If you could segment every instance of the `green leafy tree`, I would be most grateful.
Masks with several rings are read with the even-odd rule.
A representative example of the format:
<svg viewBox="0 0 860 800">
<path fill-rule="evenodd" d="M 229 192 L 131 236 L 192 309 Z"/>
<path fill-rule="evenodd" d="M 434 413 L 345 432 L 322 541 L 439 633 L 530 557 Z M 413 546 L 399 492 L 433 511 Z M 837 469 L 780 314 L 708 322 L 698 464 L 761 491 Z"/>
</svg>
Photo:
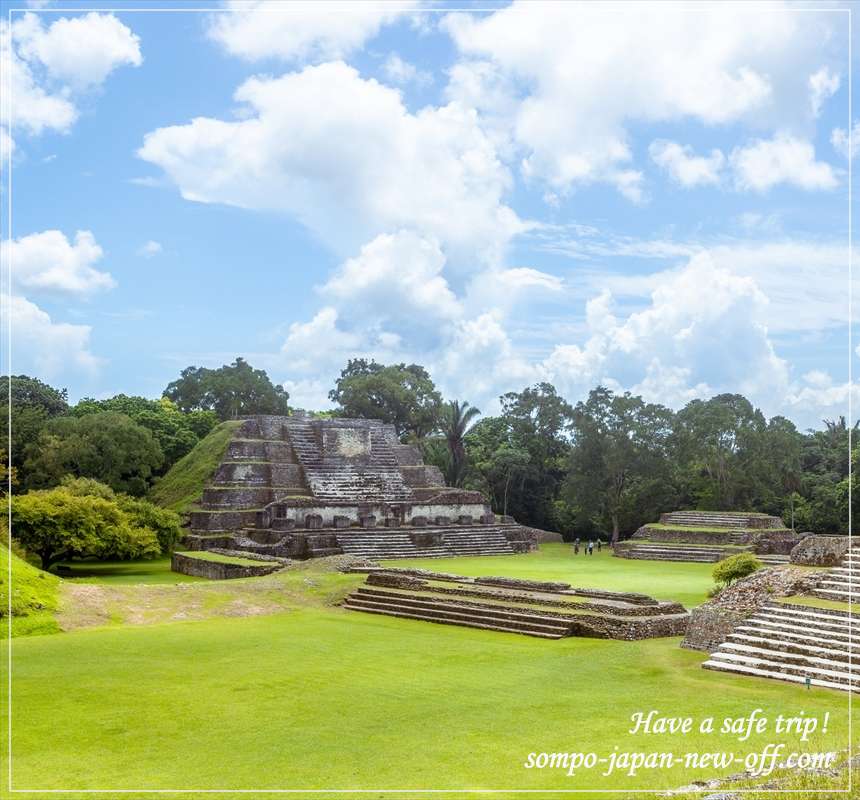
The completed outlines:
<svg viewBox="0 0 860 800">
<path fill-rule="evenodd" d="M 47 424 L 35 442 L 28 446 L 25 462 L 25 486 L 32 489 L 45 488 L 57 485 L 65 475 L 94 478 L 115 490 L 138 496 L 144 494 L 153 477 L 163 462 L 163 454 L 158 443 L 149 430 L 120 413 L 111 410 L 79 416 L 56 417 Z"/>
<path fill-rule="evenodd" d="M 605 528 L 611 530 L 611 541 L 613 545 L 618 541 L 623 523 L 633 524 L 640 519 L 642 500 L 657 487 L 668 463 L 668 446 L 673 417 L 672 411 L 660 405 L 645 403 L 642 398 L 628 394 L 618 395 L 605 388 L 600 387 L 591 391 L 586 401 L 576 404 L 573 417 L 574 445 L 570 456 L 568 481 L 565 493 L 570 505 L 578 505 L 586 516 L 598 519 Z"/>
<path fill-rule="evenodd" d="M 761 489 L 756 483 L 756 459 L 761 459 L 763 436 L 766 426 L 764 415 L 745 398 L 737 394 L 722 394 L 707 400 L 693 400 L 676 415 L 673 438 L 676 458 L 685 482 L 682 502 L 697 508 L 716 510 L 751 507 L 754 503 Z"/>
<path fill-rule="evenodd" d="M 329 393 L 329 399 L 338 404 L 337 415 L 346 417 L 376 419 L 392 424 L 401 439 L 408 437 L 421 439 L 437 429 L 439 422 L 439 411 L 442 400 L 429 374 L 422 366 L 414 364 L 384 365 L 364 359 L 350 359 L 337 380 L 334 388 Z"/>
<path fill-rule="evenodd" d="M 462 487 L 466 476 L 467 458 L 465 443 L 465 437 L 474 420 L 480 415 L 480 411 L 467 402 L 451 401 L 443 406 L 440 418 L 440 426 L 445 436 L 449 452 L 448 469 L 445 475 L 447 484 L 456 487 Z"/>
<path fill-rule="evenodd" d="M 182 535 L 181 520 L 176 512 L 162 508 L 148 501 L 115 492 L 108 486 L 90 478 L 75 478 L 67 475 L 61 482 L 61 488 L 75 496 L 92 496 L 115 502 L 127 516 L 132 526 L 136 528 L 145 528 L 154 532 L 158 541 L 161 552 L 166 554 L 172 551 Z"/>
<path fill-rule="evenodd" d="M 215 369 L 191 366 L 181 371 L 179 378 L 168 385 L 164 392 L 164 396 L 175 403 L 182 412 L 213 411 L 220 420 L 224 420 L 259 414 L 285 415 L 289 413 L 289 394 L 280 386 L 273 384 L 264 370 L 255 369 L 242 358 L 238 358 L 231 364 Z"/>
<path fill-rule="evenodd" d="M 96 400 L 86 397 L 73 407 L 71 414 L 79 416 L 107 411 L 121 412 L 138 424 L 150 430 L 164 453 L 165 459 L 161 469 L 165 470 L 191 450 L 201 437 L 206 435 L 218 422 L 217 415 L 212 411 L 181 412 L 176 404 L 166 397 L 156 400 L 121 394 L 105 400 Z"/>
<path fill-rule="evenodd" d="M 528 453 L 528 466 L 518 464 L 513 477 L 506 481 L 509 513 L 522 523 L 554 531 L 558 526 L 555 516 L 555 504 L 565 477 L 570 446 L 570 428 L 574 410 L 557 392 L 553 385 L 543 382 L 527 388 L 518 393 L 508 393 L 500 397 L 502 417 L 508 430 L 506 446 L 514 450 Z M 502 452 L 502 463 L 508 463 L 513 457 L 509 452 Z"/>
<path fill-rule="evenodd" d="M 77 496 L 62 488 L 34 491 L 12 497 L 11 506 L 12 535 L 29 552 L 40 557 L 42 568 L 47 570 L 56 562 L 72 558 L 91 557 L 102 559 L 128 559 L 152 557 L 160 552 L 157 536 L 151 528 L 135 526 L 115 501 L 95 496 Z"/>
<path fill-rule="evenodd" d="M 20 471 L 23 466 L 26 448 L 37 439 L 48 420 L 66 413 L 68 409 L 66 389 L 58 390 L 39 380 L 25 375 L 19 375 L 0 380 L 0 448 L 4 452 L 8 452 L 9 444 L 9 417 L 7 410 L 10 406 L 10 385 L 11 387 L 11 418 L 13 434 L 11 444 L 11 457 L 10 466 Z"/>
</svg>

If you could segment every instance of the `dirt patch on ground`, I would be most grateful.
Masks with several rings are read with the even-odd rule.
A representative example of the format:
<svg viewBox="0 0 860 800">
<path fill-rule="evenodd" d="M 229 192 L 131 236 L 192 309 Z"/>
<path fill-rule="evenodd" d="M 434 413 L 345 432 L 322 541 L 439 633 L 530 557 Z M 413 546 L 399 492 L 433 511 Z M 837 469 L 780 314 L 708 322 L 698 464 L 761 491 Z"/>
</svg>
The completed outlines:
<svg viewBox="0 0 860 800">
<path fill-rule="evenodd" d="M 272 614 L 309 606 L 330 606 L 338 603 L 364 577 L 359 575 L 344 575 L 335 569 L 340 563 L 295 566 L 269 576 L 235 580 L 170 584 L 109 585 L 62 581 L 60 589 L 60 607 L 56 617 L 62 631 L 98 626 L 130 624 L 143 625 L 177 621 L 190 621 L 218 617 L 246 617 Z"/>
</svg>

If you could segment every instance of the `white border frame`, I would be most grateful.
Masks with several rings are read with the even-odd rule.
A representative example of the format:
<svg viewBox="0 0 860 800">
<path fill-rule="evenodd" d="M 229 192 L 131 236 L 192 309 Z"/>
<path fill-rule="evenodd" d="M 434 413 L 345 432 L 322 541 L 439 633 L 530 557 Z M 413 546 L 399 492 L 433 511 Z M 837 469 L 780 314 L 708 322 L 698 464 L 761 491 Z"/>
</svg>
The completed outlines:
<svg viewBox="0 0 860 800">
<path fill-rule="evenodd" d="M 11 794 L 81 795 L 98 794 L 324 794 L 443 794 L 458 795 L 481 794 L 596 794 L 613 795 L 652 794 L 665 796 L 677 790 L 670 789 L 603 788 L 599 789 L 214 789 L 13 789 L 12 696 L 12 559 L 8 561 L 7 656 L 7 691 L 8 783 L 6 790 Z M 848 429 L 849 450 L 848 471 L 848 531 L 849 551 L 853 546 L 852 484 L 853 469 L 851 458 L 852 447 L 853 325 L 852 135 L 852 6 L 845 8 L 792 8 L 792 12 L 842 12 L 848 14 L 848 108 L 847 131 L 848 165 Z M 54 8 L 8 7 L 10 54 L 12 13 L 62 14 L 86 12 L 143 13 L 151 12 L 184 13 L 229 13 L 225 8 L 185 7 L 83 7 L 76 6 Z M 848 691 L 848 785 L 846 789 L 798 790 L 726 789 L 729 793 L 800 794 L 810 796 L 846 794 L 850 797 L 853 791 L 853 768 L 851 764 L 853 753 L 853 692 Z M 11 247 L 6 284 L 7 315 L 7 376 L 9 387 L 7 418 L 9 434 L 7 464 L 11 463 L 12 418 L 11 411 L 12 341 L 11 308 Z M 461 8 L 453 7 L 417 8 L 415 13 L 444 13 L 463 11 L 476 14 L 496 12 L 506 6 Z M 12 147 L 8 152 L 7 242 L 12 242 Z M 11 137 L 13 103 L 10 70 L 6 69 L 5 97 L 8 114 L 7 129 Z M 849 670 L 853 664 L 850 646 L 853 642 L 853 593 L 849 583 L 848 635 L 849 647 Z M 7 477 L 7 547 L 11 556 L 11 472 Z M 296 9 L 314 4 L 314 0 L 283 0 Z M 702 789 L 686 790 L 689 794 L 712 794 L 723 789 Z M 351 4 L 329 0 L 329 6 L 346 11 Z M 606 6 L 617 5 L 621 7 L 637 0 L 607 1 Z M 397 3 L 382 1 L 379 5 L 397 8 Z M 746 0 L 723 0 L 724 3 L 742 3 Z M 0 108 L 0 128 L 4 116 Z M 269 0 L 273 5 L 282 0 Z"/>
</svg>

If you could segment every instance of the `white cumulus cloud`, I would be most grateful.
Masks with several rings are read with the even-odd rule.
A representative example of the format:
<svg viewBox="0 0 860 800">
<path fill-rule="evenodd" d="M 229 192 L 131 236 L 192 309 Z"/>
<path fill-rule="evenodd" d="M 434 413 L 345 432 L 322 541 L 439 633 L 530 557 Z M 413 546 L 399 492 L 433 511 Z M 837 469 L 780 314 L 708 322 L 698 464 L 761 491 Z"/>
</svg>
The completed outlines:
<svg viewBox="0 0 860 800">
<path fill-rule="evenodd" d="M 839 182 L 833 169 L 828 163 L 816 160 L 814 147 L 811 142 L 781 132 L 769 140 L 759 139 L 743 147 L 735 148 L 730 157 L 736 186 L 741 190 L 764 192 L 779 184 L 785 183 L 807 190 L 826 190 L 835 188 Z"/>
<path fill-rule="evenodd" d="M 442 22 L 460 52 L 460 62 L 452 69 L 449 96 L 476 105 L 498 138 L 506 135 L 509 145 L 520 154 L 523 174 L 561 192 L 596 181 L 610 183 L 636 202 L 643 198 L 630 173 L 633 157 L 629 129 L 632 123 L 648 124 L 690 120 L 710 125 L 746 122 L 776 128 L 804 124 L 809 115 L 797 110 L 797 92 L 807 91 L 808 76 L 821 65 L 821 53 L 836 22 L 824 12 L 809 25 L 810 16 L 798 14 L 789 3 L 628 3 L 622 8 L 594 2 L 537 3 L 519 1 L 490 14 L 452 13 Z"/>
<path fill-rule="evenodd" d="M 238 89 L 234 97 L 247 108 L 245 119 L 225 120 L 201 117 L 183 125 L 160 128 L 146 135 L 139 157 L 162 168 L 187 200 L 209 203 L 221 203 L 252 209 L 281 211 L 296 217 L 334 250 L 345 256 L 380 234 L 406 228 L 437 239 L 448 255 L 455 254 L 473 262 L 498 259 L 511 236 L 523 227 L 515 213 L 502 201 L 512 179 L 479 123 L 476 112 L 455 103 L 439 108 L 427 107 L 413 115 L 404 106 L 399 92 L 372 80 L 363 80 L 355 69 L 338 61 L 271 78 L 251 78 Z"/>
<path fill-rule="evenodd" d="M 13 39 L 17 42 L 20 56 L 28 62 L 42 64 L 50 78 L 78 89 L 86 89 L 102 83 L 114 70 L 123 65 L 140 66 L 143 61 L 140 50 L 140 39 L 114 15 L 91 12 L 85 15 L 68 18 L 62 17 L 45 26 L 37 14 L 26 14 L 13 24 Z"/>
<path fill-rule="evenodd" d="M 109 289 L 115 286 L 115 282 L 109 273 L 98 270 L 95 266 L 102 258 L 103 252 L 91 231 L 77 231 L 73 243 L 60 230 L 47 230 L 2 243 L 2 260 L 7 269 L 11 269 L 12 285 L 18 289 L 30 292 L 38 291 L 59 292 L 78 295 L 87 295 L 99 290 Z"/>
<path fill-rule="evenodd" d="M 158 242 L 153 240 L 149 240 L 140 247 L 137 251 L 138 256 L 149 259 L 154 257 L 163 252 L 163 246 Z"/>
<path fill-rule="evenodd" d="M 850 157 L 855 157 L 860 149 L 860 120 L 855 120 L 850 132 L 850 136 L 847 130 L 842 128 L 834 128 L 831 134 L 831 143 L 836 150 L 847 159 L 850 151 Z"/>
<path fill-rule="evenodd" d="M 353 0 L 345 4 L 317 0 L 312 3 L 281 3 L 268 0 L 233 0 L 225 3 L 223 11 L 214 12 L 210 18 L 208 34 L 231 54 L 249 60 L 276 58 L 290 61 L 304 59 L 322 60 L 344 58 L 374 37 L 381 28 L 415 11 L 419 4 L 408 1 L 394 4 Z"/>
<path fill-rule="evenodd" d="M 63 375 L 78 372 L 93 373 L 97 371 L 102 361 L 90 351 L 91 326 L 54 322 L 50 315 L 26 298 L 14 295 L 10 299 L 4 295 L 0 301 L 3 317 L 10 320 L 12 331 L 12 356 L 10 368 L 13 372 L 24 369 L 46 379 L 55 379 Z"/>
<path fill-rule="evenodd" d="M 382 66 L 382 72 L 389 81 L 397 85 L 404 85 L 412 83 L 422 86 L 432 83 L 432 74 L 426 71 L 420 70 L 413 64 L 404 60 L 396 53 L 391 53 Z"/>
<path fill-rule="evenodd" d="M 666 140 L 655 140 L 649 147 L 649 153 L 654 163 L 665 170 L 674 181 L 687 188 L 703 185 L 714 185 L 720 182 L 721 172 L 725 164 L 725 157 L 719 149 L 712 150 L 709 156 L 696 156 L 691 147 L 681 145 L 675 142 Z"/>
<path fill-rule="evenodd" d="M 813 116 L 818 117 L 825 101 L 835 94 L 839 87 L 840 83 L 840 77 L 838 73 L 831 72 L 829 68 L 823 67 L 810 76 L 808 81 L 810 96 L 810 104 Z"/>
<path fill-rule="evenodd" d="M 39 135 L 46 131 L 67 133 L 79 117 L 76 102 L 82 92 L 99 87 L 114 70 L 124 65 L 140 66 L 142 60 L 138 37 L 113 15 L 92 12 L 82 16 L 54 18 L 47 27 L 38 14 L 30 13 L 17 17 L 11 27 L 7 20 L 0 20 L 0 69 L 3 73 L 2 137 L 7 154 L 14 145 L 11 137 L 19 132 L 29 135 Z"/>
</svg>

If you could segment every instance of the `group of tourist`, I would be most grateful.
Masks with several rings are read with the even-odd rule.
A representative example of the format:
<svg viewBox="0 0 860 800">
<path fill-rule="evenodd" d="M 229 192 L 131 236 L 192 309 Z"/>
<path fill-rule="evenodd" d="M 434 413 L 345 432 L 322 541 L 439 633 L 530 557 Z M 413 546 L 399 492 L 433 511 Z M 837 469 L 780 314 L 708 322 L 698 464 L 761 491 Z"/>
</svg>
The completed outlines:
<svg viewBox="0 0 860 800">
<path fill-rule="evenodd" d="M 576 538 L 574 541 L 573 550 L 574 554 L 578 555 L 581 547 L 584 555 L 592 555 L 594 550 L 595 544 L 595 540 L 590 540 L 586 543 L 581 542 L 580 538 Z M 602 541 L 598 538 L 596 542 L 598 552 L 602 551 Z"/>
</svg>

